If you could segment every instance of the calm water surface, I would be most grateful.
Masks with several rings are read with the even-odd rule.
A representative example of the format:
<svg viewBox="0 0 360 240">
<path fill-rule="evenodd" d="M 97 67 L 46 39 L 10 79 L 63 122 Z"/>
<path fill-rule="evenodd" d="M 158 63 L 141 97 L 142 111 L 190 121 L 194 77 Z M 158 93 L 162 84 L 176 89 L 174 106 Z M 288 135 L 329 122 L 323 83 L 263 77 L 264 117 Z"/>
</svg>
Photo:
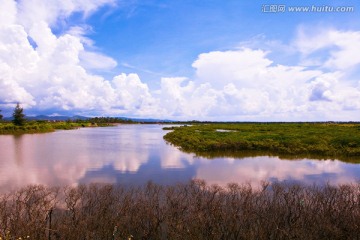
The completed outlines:
<svg viewBox="0 0 360 240">
<path fill-rule="evenodd" d="M 0 135 L 0 192 L 12 190 L 29 184 L 62 185 L 76 185 L 80 183 L 91 183 L 95 182 L 108 183 L 141 184 L 151 180 L 158 183 L 171 184 L 197 178 L 204 179 L 209 183 L 224 185 L 231 182 L 258 184 L 263 180 L 272 181 L 298 181 L 306 183 L 322 183 L 329 182 L 333 184 L 349 183 L 360 179 L 360 164 L 352 164 L 334 160 L 313 160 L 309 159 L 287 160 L 267 156 L 240 158 L 222 158 L 208 159 L 185 153 L 170 145 L 166 144 L 162 137 L 167 132 L 162 130 L 162 125 L 120 125 L 115 127 L 103 128 L 87 128 L 43 134 L 28 134 L 20 136 Z"/>
</svg>

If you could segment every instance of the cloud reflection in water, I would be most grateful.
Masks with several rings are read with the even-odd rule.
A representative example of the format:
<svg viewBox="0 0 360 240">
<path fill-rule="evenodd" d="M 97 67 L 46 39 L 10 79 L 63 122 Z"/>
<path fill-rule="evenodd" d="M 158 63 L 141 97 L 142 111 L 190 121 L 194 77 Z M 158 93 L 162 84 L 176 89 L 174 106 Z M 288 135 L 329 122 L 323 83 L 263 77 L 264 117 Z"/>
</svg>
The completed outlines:
<svg viewBox="0 0 360 240">
<path fill-rule="evenodd" d="M 0 191 L 2 192 L 30 184 L 61 185 L 75 185 L 80 183 L 99 182 L 131 184 L 141 184 L 151 180 L 155 182 L 166 184 L 185 181 L 196 178 L 205 179 L 208 183 L 224 185 L 231 182 L 258 184 L 262 180 L 275 181 L 298 181 L 308 183 L 323 183 L 328 181 L 333 184 L 338 184 L 350 182 L 360 179 L 360 164 L 351 164 L 333 160 L 313 160 L 309 159 L 295 160 L 283 160 L 276 157 L 263 156 L 259 157 L 247 157 L 239 159 L 229 157 L 208 159 L 181 152 L 176 148 L 165 143 L 161 136 L 165 133 L 160 125 L 121 125 L 116 127 L 106 128 L 91 128 L 68 131 L 59 131 L 54 133 L 25 135 L 19 136 L 0 136 Z"/>
</svg>

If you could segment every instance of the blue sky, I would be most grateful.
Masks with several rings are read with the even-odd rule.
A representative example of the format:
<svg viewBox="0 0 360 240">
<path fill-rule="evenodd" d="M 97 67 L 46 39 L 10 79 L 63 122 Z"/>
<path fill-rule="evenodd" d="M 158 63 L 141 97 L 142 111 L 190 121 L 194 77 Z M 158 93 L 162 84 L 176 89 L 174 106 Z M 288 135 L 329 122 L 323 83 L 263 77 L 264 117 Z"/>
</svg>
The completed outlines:
<svg viewBox="0 0 360 240">
<path fill-rule="evenodd" d="M 164 1 L 146 0 L 144 1 L 129 1 L 129 3 L 119 3 L 119 8 L 105 7 L 85 21 L 93 27 L 93 32 L 88 36 L 95 40 L 97 46 L 107 55 L 117 60 L 119 65 L 114 74 L 120 71 L 129 73 L 135 71 L 130 67 L 126 67 L 127 64 L 134 67 L 140 76 L 144 76 L 152 82 L 157 85 L 159 76 L 190 76 L 195 73 L 191 65 L 198 55 L 205 52 L 220 50 L 227 50 L 239 47 L 241 43 L 261 38 L 288 43 L 293 39 L 298 27 L 302 25 L 332 27 L 341 27 L 341 29 L 349 29 L 360 26 L 359 21 L 354 21 L 359 14 L 353 13 L 339 13 L 335 14 L 329 13 L 262 13 L 262 6 L 272 4 L 283 4 L 283 1 L 249 1 L 229 0 L 225 1 L 213 0 L 182 0 Z M 313 1 L 288 1 L 286 6 L 331 6 L 334 1 L 317 1 L 315 5 Z M 338 1 L 339 6 L 355 6 L 356 1 L 348 2 Z M 286 62 L 289 60 L 278 58 L 279 62 Z"/>
<path fill-rule="evenodd" d="M 106 115 L 136 117 L 147 117 L 192 120 L 316 121 L 338 120 L 345 121 L 357 121 L 360 116 L 360 58 L 354 53 L 360 49 L 360 1 L 323 0 L 319 1 L 308 1 L 289 0 L 285 1 L 195 0 L 147 0 L 141 1 L 89 0 L 50 1 L 40 0 L 0 0 L 2 8 L 0 14 L 0 109 L 9 114 L 15 102 L 21 102 L 28 114 Z M 348 12 L 331 12 L 323 10 L 308 12 L 291 12 L 291 7 L 325 8 L 352 7 Z M 275 8 L 284 7 L 284 11 L 268 11 Z"/>
</svg>

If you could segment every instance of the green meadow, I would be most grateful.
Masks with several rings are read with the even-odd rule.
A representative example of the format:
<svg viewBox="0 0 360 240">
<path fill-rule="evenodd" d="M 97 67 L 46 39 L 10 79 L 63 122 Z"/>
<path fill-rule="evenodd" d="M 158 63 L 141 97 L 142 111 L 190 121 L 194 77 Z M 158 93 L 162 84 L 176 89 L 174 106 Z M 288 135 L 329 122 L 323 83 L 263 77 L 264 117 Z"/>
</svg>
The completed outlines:
<svg viewBox="0 0 360 240">
<path fill-rule="evenodd" d="M 218 154 L 223 155 L 240 154 L 253 155 L 276 155 L 296 158 L 297 157 L 334 158 L 345 160 L 352 160 L 360 158 L 360 123 L 331 123 L 222 123 L 196 124 L 188 126 L 164 128 L 166 130 L 172 130 L 163 137 L 166 141 L 188 152 L 196 152 L 198 155 L 209 156 Z"/>
</svg>

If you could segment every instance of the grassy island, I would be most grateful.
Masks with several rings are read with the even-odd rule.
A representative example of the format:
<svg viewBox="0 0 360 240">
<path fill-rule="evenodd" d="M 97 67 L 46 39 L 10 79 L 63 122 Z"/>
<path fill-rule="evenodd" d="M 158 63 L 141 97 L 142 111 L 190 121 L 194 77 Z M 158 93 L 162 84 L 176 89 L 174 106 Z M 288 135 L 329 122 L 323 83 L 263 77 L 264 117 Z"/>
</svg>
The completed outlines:
<svg viewBox="0 0 360 240">
<path fill-rule="evenodd" d="M 329 157 L 332 158 L 345 159 L 349 158 L 354 159 L 360 158 L 360 123 L 336 123 L 328 122 L 326 123 L 222 123 L 196 124 L 189 126 L 174 127 L 163 129 L 174 130 L 164 135 L 165 140 L 179 147 L 185 151 L 194 152 L 200 155 L 208 155 L 212 153 L 251 152 L 258 152 L 297 157 L 298 156 L 317 156 L 321 158 Z"/>
</svg>

